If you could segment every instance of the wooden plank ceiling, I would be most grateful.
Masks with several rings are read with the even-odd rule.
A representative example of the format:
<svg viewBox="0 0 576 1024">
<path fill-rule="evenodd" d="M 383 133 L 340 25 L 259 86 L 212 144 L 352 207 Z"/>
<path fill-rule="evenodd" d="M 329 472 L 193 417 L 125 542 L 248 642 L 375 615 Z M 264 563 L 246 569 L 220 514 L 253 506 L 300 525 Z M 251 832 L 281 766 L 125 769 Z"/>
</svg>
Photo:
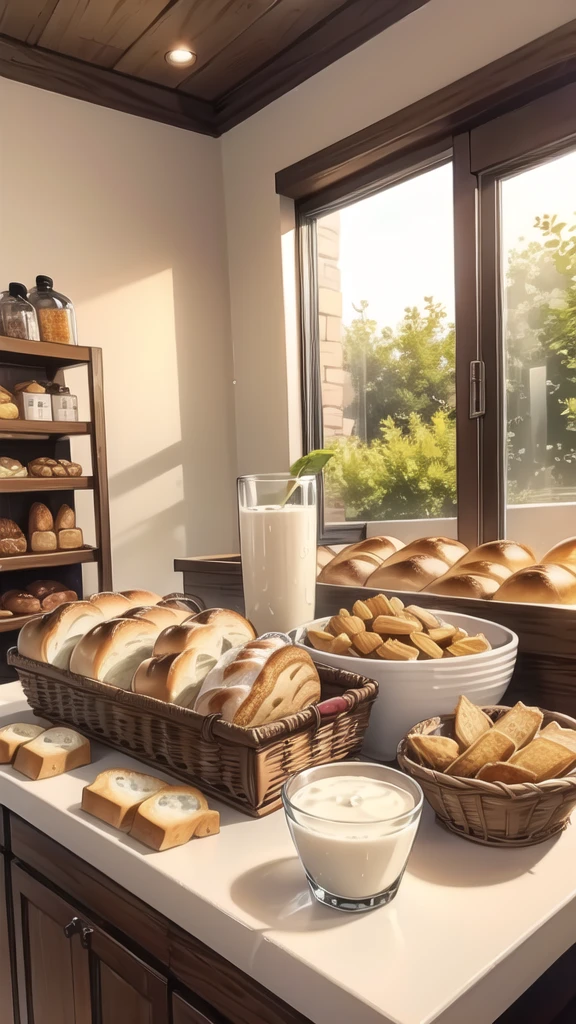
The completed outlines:
<svg viewBox="0 0 576 1024">
<path fill-rule="evenodd" d="M 193 130 L 217 136 L 422 5 L 429 0 L 0 0 L 0 75 L 9 78 Z M 165 53 L 174 48 L 191 49 L 198 57 L 193 67 L 174 67 L 167 63 Z"/>
</svg>

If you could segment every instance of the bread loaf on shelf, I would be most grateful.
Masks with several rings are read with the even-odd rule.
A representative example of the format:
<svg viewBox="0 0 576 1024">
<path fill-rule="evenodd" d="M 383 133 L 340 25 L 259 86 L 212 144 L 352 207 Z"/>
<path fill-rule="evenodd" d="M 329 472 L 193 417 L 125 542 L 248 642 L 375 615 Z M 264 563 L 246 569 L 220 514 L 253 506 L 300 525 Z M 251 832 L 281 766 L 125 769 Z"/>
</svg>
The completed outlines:
<svg viewBox="0 0 576 1024">
<path fill-rule="evenodd" d="M 553 546 L 544 556 L 541 561 L 544 564 L 548 563 L 563 564 L 570 568 L 576 567 L 576 537 L 571 537 Z"/>
<path fill-rule="evenodd" d="M 380 589 L 397 590 L 420 591 L 433 581 L 446 573 L 447 563 L 440 558 L 427 554 L 415 554 L 402 560 L 384 564 L 372 574 L 367 582 L 367 587 Z"/>
<path fill-rule="evenodd" d="M 489 575 L 462 572 L 460 573 L 449 573 L 433 581 L 425 588 L 426 592 L 446 596 L 490 600 L 501 586 L 500 581 Z"/>
<path fill-rule="evenodd" d="M 55 609 L 25 623 L 18 636 L 18 651 L 20 655 L 38 661 L 52 664 L 61 669 L 68 669 L 72 651 L 80 639 L 102 619 L 102 612 L 88 601 L 78 601 L 74 603 L 60 605 Z"/>
<path fill-rule="evenodd" d="M 220 820 L 218 812 L 210 809 L 203 794 L 194 787 L 182 785 L 167 787 L 137 806 L 130 835 L 154 850 L 161 851 L 185 844 L 193 837 L 204 837 L 218 833 L 220 829 Z"/>
<path fill-rule="evenodd" d="M 576 572 L 571 571 L 567 566 L 550 563 L 533 565 L 520 570 L 503 582 L 494 596 L 494 600 L 499 601 L 536 603 L 543 604 L 576 604 Z"/>
<path fill-rule="evenodd" d="M 384 561 L 405 545 L 395 537 L 381 536 L 366 539 L 344 547 L 329 560 L 325 563 L 319 576 L 319 582 L 330 583 L 336 583 L 335 577 L 339 575 L 334 572 L 337 566 L 367 554 L 376 556 L 380 561 Z M 352 572 L 362 573 L 362 568 L 360 564 L 356 569 L 352 568 Z M 331 570 L 326 572 L 326 579 L 323 575 L 323 570 L 329 566 Z"/>
<path fill-rule="evenodd" d="M 279 637 L 252 641 L 241 648 L 234 648 L 225 653 L 205 679 L 194 707 L 195 711 L 203 715 L 220 714 L 225 721 L 244 727 L 254 727 L 278 720 L 306 708 L 320 699 L 320 682 L 316 668 L 310 656 L 300 648 L 287 644 Z"/>
<path fill-rule="evenodd" d="M 57 535 L 54 531 L 46 529 L 47 530 L 35 531 L 30 534 L 30 548 L 32 552 L 38 553 L 56 551 L 58 547 Z"/>
<path fill-rule="evenodd" d="M 52 514 L 47 506 L 40 502 L 34 502 L 30 508 L 28 526 L 28 531 L 31 536 L 34 532 L 50 531 L 54 531 L 54 520 Z"/>
<path fill-rule="evenodd" d="M 460 561 L 450 568 L 446 576 L 453 576 L 465 574 L 469 574 L 489 577 L 500 583 L 512 575 L 512 570 L 502 563 L 485 560 L 480 560 L 476 561 Z"/>
<path fill-rule="evenodd" d="M 133 676 L 141 662 L 150 657 L 159 629 L 146 620 L 116 618 L 108 620 L 97 625 L 82 637 L 71 654 L 70 669 L 73 673 L 106 683 L 126 690 L 130 689 Z"/>
<path fill-rule="evenodd" d="M 58 477 L 80 477 L 82 474 L 82 467 L 80 464 L 64 459 L 57 460 L 46 457 L 40 457 L 28 463 L 28 471 L 30 476 L 43 478 Z"/>
<path fill-rule="evenodd" d="M 13 520 L 6 518 L 0 518 L 0 556 L 11 556 L 25 553 L 27 549 L 27 541 L 21 529 Z"/>
<path fill-rule="evenodd" d="M 58 726 L 41 732 L 38 737 L 19 747 L 14 762 L 14 768 L 33 780 L 49 778 L 90 763 L 91 755 L 89 739 L 72 729 Z"/>
<path fill-rule="evenodd" d="M 27 723 L 11 723 L 0 728 L 0 764 L 6 764 L 11 763 L 17 751 L 21 745 L 27 743 L 36 738 L 44 731 L 46 727 Z"/>
<path fill-rule="evenodd" d="M 144 694 L 162 701 L 176 704 L 185 707 L 193 707 L 203 682 L 211 669 L 215 666 L 221 654 L 221 637 L 206 626 L 206 631 L 196 644 L 189 647 L 179 654 L 169 654 L 144 660 L 136 670 L 132 683 L 132 690 L 137 693 Z"/>
<path fill-rule="evenodd" d="M 76 592 L 72 590 L 62 590 L 46 595 L 43 599 L 41 603 L 43 611 L 50 611 L 61 605 L 78 601 L 78 596 Z"/>
<path fill-rule="evenodd" d="M 10 457 L 0 457 L 0 478 L 20 478 L 27 477 L 28 473 L 27 469 L 23 466 L 21 462 Z"/>
<path fill-rule="evenodd" d="M 138 805 L 154 794 L 166 788 L 167 784 L 156 778 L 130 769 L 117 768 L 101 772 L 94 781 L 83 789 L 81 806 L 82 810 L 122 831 L 128 832 L 131 828 Z"/>
<path fill-rule="evenodd" d="M 495 540 L 480 545 L 466 552 L 457 564 L 458 568 L 473 563 L 496 563 L 509 569 L 511 573 L 536 563 L 536 557 L 530 548 L 510 540 Z"/>
<path fill-rule="evenodd" d="M 27 585 L 27 590 L 42 602 L 45 597 L 53 593 L 67 590 L 66 585 L 58 581 L 50 580 L 37 580 Z"/>
<path fill-rule="evenodd" d="M 57 532 L 57 545 L 59 550 L 76 550 L 83 547 L 83 531 L 79 528 L 70 528 L 68 529 L 62 529 Z"/>
<path fill-rule="evenodd" d="M 73 529 L 76 525 L 76 519 L 74 510 L 68 504 L 62 504 L 57 513 L 55 521 L 55 531 Z"/>
<path fill-rule="evenodd" d="M 353 553 L 347 558 L 340 560 L 335 564 L 331 562 L 323 569 L 318 578 L 319 583 L 344 586 L 365 586 L 370 576 L 384 563 L 381 557 L 374 553 L 366 551 L 357 554 Z"/>
<path fill-rule="evenodd" d="M 19 591 L 14 589 L 6 592 L 2 596 L 2 607 L 7 610 L 11 611 L 14 615 L 26 615 L 40 613 L 41 609 L 41 603 L 32 593 L 23 590 Z"/>
</svg>

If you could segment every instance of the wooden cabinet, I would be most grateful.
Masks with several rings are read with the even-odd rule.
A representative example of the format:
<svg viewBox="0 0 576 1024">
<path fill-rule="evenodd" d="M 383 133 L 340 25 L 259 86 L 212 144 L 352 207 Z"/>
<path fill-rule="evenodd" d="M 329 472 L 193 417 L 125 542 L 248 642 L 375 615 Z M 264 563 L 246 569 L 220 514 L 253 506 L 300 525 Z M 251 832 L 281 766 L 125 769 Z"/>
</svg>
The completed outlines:
<svg viewBox="0 0 576 1024">
<path fill-rule="evenodd" d="M 12 887 L 15 911 L 16 959 L 21 1021 L 27 1024 L 168 1024 L 168 982 L 79 912 L 76 908 L 18 866 L 12 869 Z"/>
<path fill-rule="evenodd" d="M 180 995 L 175 993 L 172 998 L 172 1024 L 226 1024 L 223 1018 L 212 1011 L 201 1009 L 193 1005 Z"/>
<path fill-rule="evenodd" d="M 12 983 L 8 915 L 8 894 L 6 882 L 7 863 L 5 855 L 0 851 L 0 1021 L 4 1024 L 14 1024 Z"/>
</svg>

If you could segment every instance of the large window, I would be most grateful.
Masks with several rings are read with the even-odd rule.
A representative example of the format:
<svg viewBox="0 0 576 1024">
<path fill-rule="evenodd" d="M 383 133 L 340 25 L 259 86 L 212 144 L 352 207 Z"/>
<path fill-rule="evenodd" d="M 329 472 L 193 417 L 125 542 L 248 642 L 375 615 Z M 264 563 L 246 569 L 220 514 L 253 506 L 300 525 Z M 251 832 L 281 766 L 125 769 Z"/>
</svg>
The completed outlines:
<svg viewBox="0 0 576 1024">
<path fill-rule="evenodd" d="M 438 140 L 431 148 L 381 162 L 380 177 L 360 174 L 356 191 L 352 178 L 349 190 L 299 202 L 302 260 L 306 446 L 335 449 L 324 479 L 324 538 L 353 539 L 367 532 L 391 532 L 403 536 L 439 532 L 459 535 L 468 544 L 505 535 L 533 546 L 538 554 L 576 530 L 576 85 L 569 85 L 452 137 Z"/>
<path fill-rule="evenodd" d="M 317 220 L 318 323 L 322 412 L 323 444 L 335 451 L 326 473 L 325 516 L 327 522 L 392 520 L 456 516 L 454 277 L 452 209 L 452 165 L 448 162 Z"/>
</svg>

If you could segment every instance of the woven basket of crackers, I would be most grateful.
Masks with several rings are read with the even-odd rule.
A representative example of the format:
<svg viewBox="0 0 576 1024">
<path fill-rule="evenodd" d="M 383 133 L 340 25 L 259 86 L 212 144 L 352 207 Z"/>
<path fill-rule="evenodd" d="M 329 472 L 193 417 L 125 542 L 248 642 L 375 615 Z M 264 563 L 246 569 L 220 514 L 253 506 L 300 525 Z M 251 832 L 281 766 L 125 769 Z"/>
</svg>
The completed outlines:
<svg viewBox="0 0 576 1024">
<path fill-rule="evenodd" d="M 398 746 L 398 761 L 401 769 L 418 781 L 437 817 L 449 830 L 469 840 L 490 846 L 513 847 L 536 845 L 561 832 L 567 825 L 576 801 L 576 720 L 566 715 L 526 706 L 520 701 L 513 707 L 492 706 L 480 708 L 462 696 L 453 713 L 428 719 L 415 725 Z"/>
</svg>

